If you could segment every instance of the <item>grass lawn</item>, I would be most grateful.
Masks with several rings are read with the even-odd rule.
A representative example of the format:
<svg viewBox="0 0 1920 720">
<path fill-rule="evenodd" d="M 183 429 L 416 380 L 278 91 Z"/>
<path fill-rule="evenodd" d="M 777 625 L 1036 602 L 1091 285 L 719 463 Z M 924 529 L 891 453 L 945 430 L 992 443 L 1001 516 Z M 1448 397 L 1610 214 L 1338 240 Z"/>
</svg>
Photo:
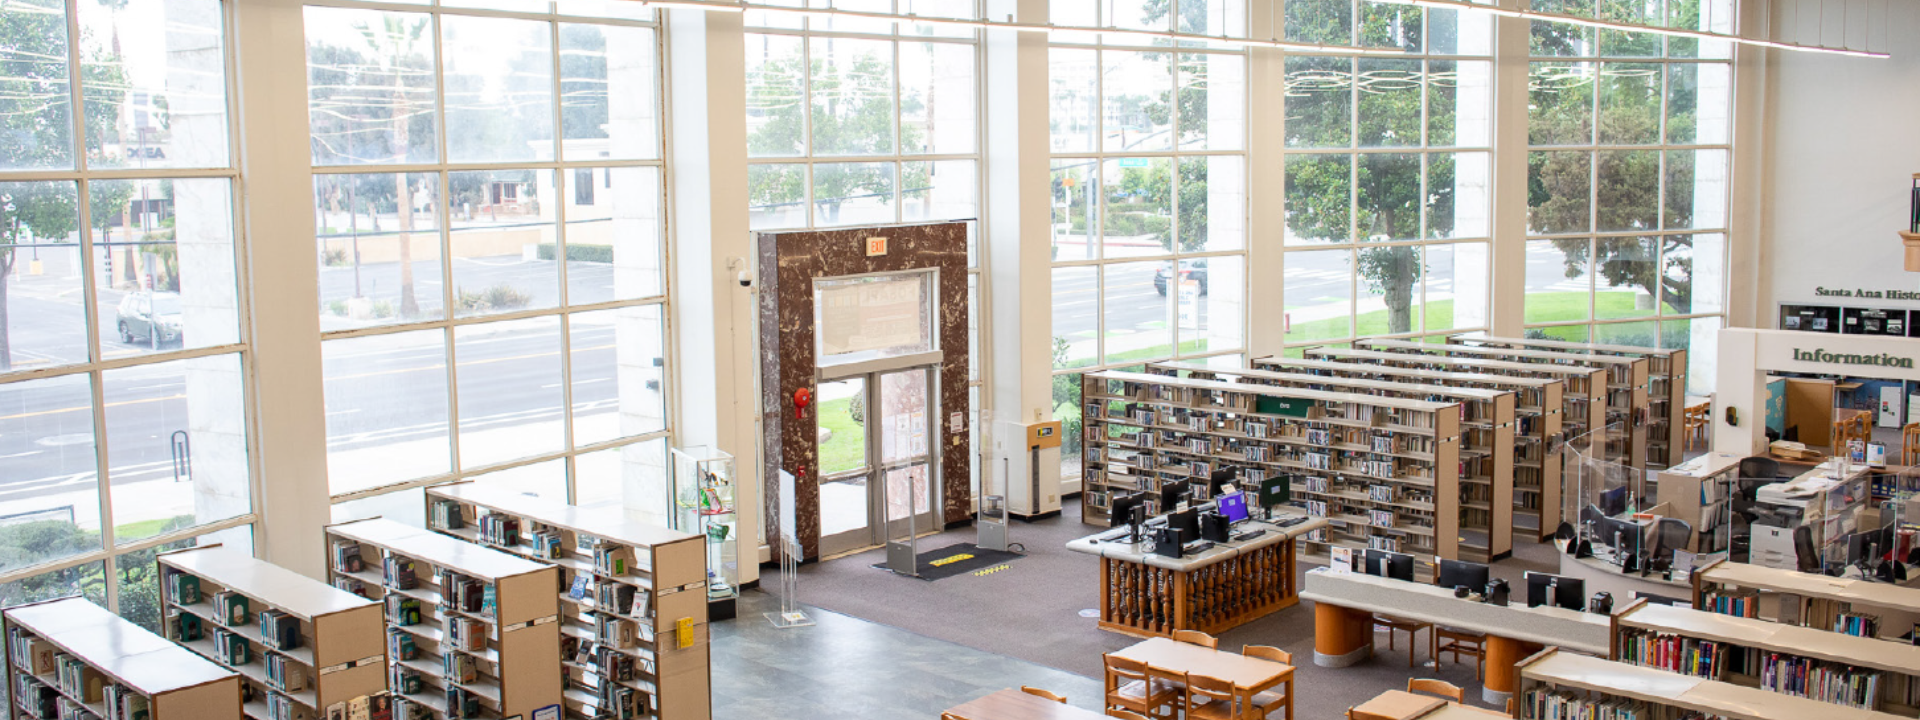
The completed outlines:
<svg viewBox="0 0 1920 720">
<path fill-rule="evenodd" d="M 1346 318 L 1334 318 L 1295 324 L 1287 338 L 1290 342 L 1326 338 L 1364 337 L 1389 333 L 1387 311 L 1383 309 L 1357 315 L 1355 332 L 1348 335 Z M 1586 319 L 1587 294 L 1575 292 L 1537 293 L 1527 295 L 1525 320 L 1528 324 L 1581 320 Z M 1598 319 L 1628 318 L 1646 314 L 1651 311 L 1635 309 L 1635 292 L 1604 292 L 1594 295 L 1595 313 Z M 1442 333 L 1453 327 L 1453 300 L 1440 300 L 1427 305 L 1428 327 Z M 1571 328 L 1560 331 L 1549 330 L 1548 335 L 1563 338 L 1583 332 L 1584 328 Z"/>
<path fill-rule="evenodd" d="M 115 526 L 115 536 L 118 541 L 125 541 L 149 537 L 159 534 L 167 524 L 173 522 L 176 518 L 161 518 L 157 519 L 136 522 Z"/>
<path fill-rule="evenodd" d="M 818 406 L 820 426 L 832 432 L 831 437 L 819 446 L 821 476 L 858 469 L 865 465 L 864 429 L 853 421 L 849 411 L 852 398 L 842 398 L 823 403 Z"/>
</svg>

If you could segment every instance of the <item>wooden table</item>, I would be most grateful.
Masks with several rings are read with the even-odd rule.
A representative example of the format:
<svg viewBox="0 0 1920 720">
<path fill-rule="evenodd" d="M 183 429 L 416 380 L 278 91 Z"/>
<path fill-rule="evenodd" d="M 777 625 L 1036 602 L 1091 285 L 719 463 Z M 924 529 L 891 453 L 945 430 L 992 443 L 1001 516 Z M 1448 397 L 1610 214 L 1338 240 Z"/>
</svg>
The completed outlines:
<svg viewBox="0 0 1920 720">
<path fill-rule="evenodd" d="M 1260 521 L 1242 523 L 1237 532 L 1264 531 L 1261 536 L 1241 542 L 1220 543 L 1208 550 L 1174 559 L 1149 552 L 1149 543 L 1130 543 L 1112 537 L 1125 531 L 1110 531 L 1069 542 L 1068 550 L 1101 557 L 1100 628 L 1137 637 L 1170 637 L 1174 631 L 1192 629 L 1215 635 L 1299 603 L 1295 538 L 1329 524 L 1324 518 L 1309 518 L 1288 528 Z M 1298 512 L 1280 512 L 1283 517 L 1306 517 Z"/>
<path fill-rule="evenodd" d="M 1229 682 L 1253 695 L 1285 684 L 1286 719 L 1292 719 L 1295 690 L 1293 682 L 1294 666 L 1163 638 L 1151 638 L 1111 654 L 1161 669 L 1215 678 Z"/>
<path fill-rule="evenodd" d="M 1452 702 L 1436 697 L 1416 694 L 1399 690 L 1389 690 L 1350 710 L 1348 720 L 1487 720 L 1510 717 L 1503 713 Z"/>
<path fill-rule="evenodd" d="M 1017 689 L 1004 689 L 949 709 L 945 713 L 966 720 L 1101 720 L 1107 717 L 1103 714 L 1034 696 Z"/>
</svg>

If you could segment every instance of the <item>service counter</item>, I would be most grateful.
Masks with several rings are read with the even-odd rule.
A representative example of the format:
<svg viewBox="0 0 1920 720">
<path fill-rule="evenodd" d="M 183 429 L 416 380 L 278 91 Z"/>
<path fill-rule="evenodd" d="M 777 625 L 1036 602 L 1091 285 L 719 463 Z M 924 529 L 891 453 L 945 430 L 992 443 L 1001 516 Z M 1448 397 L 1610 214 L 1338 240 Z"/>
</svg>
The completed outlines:
<svg viewBox="0 0 1920 720">
<path fill-rule="evenodd" d="M 1174 558 L 1153 553 L 1151 542 L 1127 542 L 1123 528 L 1068 542 L 1067 549 L 1101 558 L 1101 598 L 1099 628 L 1138 637 L 1170 637 L 1174 631 L 1191 629 L 1216 634 L 1299 603 L 1295 538 L 1327 525 L 1326 519 L 1281 512 L 1273 520 L 1299 519 L 1296 524 L 1285 526 L 1269 522 L 1249 521 L 1235 527 L 1236 536 L 1259 531 L 1260 535 L 1243 541 L 1220 543 L 1205 551 Z"/>
</svg>

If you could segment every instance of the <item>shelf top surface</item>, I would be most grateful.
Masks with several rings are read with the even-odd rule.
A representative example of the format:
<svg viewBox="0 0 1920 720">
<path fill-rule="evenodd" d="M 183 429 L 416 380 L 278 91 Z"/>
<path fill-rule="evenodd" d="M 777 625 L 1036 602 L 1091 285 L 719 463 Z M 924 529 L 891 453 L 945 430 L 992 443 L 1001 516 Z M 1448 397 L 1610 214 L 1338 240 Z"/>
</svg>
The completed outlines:
<svg viewBox="0 0 1920 720">
<path fill-rule="evenodd" d="M 1710 452 L 1659 472 L 1663 476 L 1668 475 L 1699 478 L 1709 477 L 1737 468 L 1743 457 L 1738 455 L 1727 453 Z"/>
<path fill-rule="evenodd" d="M 1187 379 L 1142 373 L 1115 371 L 1087 372 L 1087 376 L 1121 381 L 1172 385 L 1201 390 L 1213 390 L 1260 395 L 1274 395 L 1316 400 L 1354 403 L 1420 411 L 1435 411 L 1458 404 L 1399 399 L 1359 394 L 1292 388 L 1279 388 L 1267 386 L 1252 386 L 1221 381 Z"/>
<path fill-rule="evenodd" d="M 545 499 L 529 497 L 512 491 L 471 482 L 464 482 L 427 488 L 430 496 L 457 500 L 487 508 L 492 511 L 515 516 L 578 533 L 632 546 L 651 547 L 679 542 L 698 541 L 701 536 L 674 530 L 629 518 L 621 507 L 579 507 Z"/>
<path fill-rule="evenodd" d="M 1757 618 L 1748 618 L 1676 607 L 1645 604 L 1622 618 L 1622 623 L 1657 630 L 1668 629 L 1683 635 L 1731 643 L 1744 646 L 1907 674 L 1920 674 L 1920 647 L 1815 628 L 1781 624 Z"/>
<path fill-rule="evenodd" d="M 1659 349 L 1625 345 L 1524 338 L 1495 337 L 1476 332 L 1454 336 L 1464 341 L 1519 345 L 1529 347 L 1581 350 L 1638 354 L 1653 357 L 1667 357 L 1683 351 L 1676 349 Z"/>
<path fill-rule="evenodd" d="M 1827 597 L 1848 597 L 1861 582 L 1857 580 L 1762 566 L 1728 561 L 1717 563 L 1700 575 L 1704 581 L 1764 590 Z M 1906 604 L 1920 609 L 1920 590 L 1888 585 L 1882 587 L 1909 595 L 1910 601 Z"/>
<path fill-rule="evenodd" d="M 1415 360 L 1452 366 L 1517 371 L 1543 375 L 1562 375 L 1576 377 L 1586 377 L 1605 372 L 1603 368 L 1562 365 L 1513 362 L 1479 357 L 1470 357 L 1424 353 L 1403 353 L 1372 350 L 1344 349 L 1313 347 L 1306 350 L 1307 354 L 1318 357 L 1353 358 L 1402 362 Z"/>
<path fill-rule="evenodd" d="M 1220 369 L 1193 362 L 1158 362 L 1151 365 L 1169 369 L 1290 382 L 1315 383 L 1348 387 L 1453 396 L 1478 400 L 1494 399 L 1509 393 L 1497 390 L 1337 376 L 1326 376 L 1255 369 Z"/>
<path fill-rule="evenodd" d="M 1599 355 L 1548 350 L 1499 348 L 1452 344 L 1443 344 L 1390 340 L 1363 339 L 1356 342 L 1371 348 L 1411 349 L 1420 351 L 1443 350 L 1447 354 L 1461 352 L 1484 357 L 1522 357 L 1549 360 L 1562 360 L 1595 365 L 1633 365 L 1646 363 L 1646 358 Z"/>
<path fill-rule="evenodd" d="M 1638 699 L 1661 705 L 1685 707 L 1710 713 L 1742 718 L 1793 720 L 1812 718 L 1847 720 L 1889 720 L 1893 715 L 1843 706 L 1759 689 L 1699 678 L 1564 652 L 1556 652 L 1521 669 L 1523 677 Z"/>
<path fill-rule="evenodd" d="M 487 548 L 423 529 L 380 518 L 328 526 L 328 532 L 343 537 L 384 547 L 399 554 L 489 581 L 548 570 L 552 566 L 525 559 L 500 551 Z"/>
<path fill-rule="evenodd" d="M 70 598 L 6 610 L 10 622 L 32 631 L 139 693 L 149 696 L 238 676 L 191 651 L 137 626 L 82 598 Z"/>
<path fill-rule="evenodd" d="M 1494 375 L 1416 368 L 1383 367 L 1375 364 L 1349 362 L 1338 360 L 1270 356 L 1250 361 L 1256 368 L 1286 372 L 1286 368 L 1307 368 L 1324 369 L 1339 372 L 1361 372 L 1392 376 L 1440 380 L 1541 388 L 1563 382 L 1556 378 L 1534 378 Z"/>
<path fill-rule="evenodd" d="M 258 599 L 281 610 L 309 621 L 316 617 L 372 606 L 379 606 L 378 602 L 342 590 L 284 568 L 223 547 L 210 547 L 182 551 L 160 556 L 161 562 L 229 589 Z"/>
<path fill-rule="evenodd" d="M 1523 595 L 1519 603 L 1502 606 L 1454 597 L 1454 590 L 1424 583 L 1406 582 L 1357 573 L 1337 574 L 1324 567 L 1305 572 L 1301 597 L 1332 605 L 1415 619 L 1545 645 L 1554 645 L 1602 655 L 1608 651 L 1611 626 L 1608 616 L 1553 607 L 1525 607 Z"/>
</svg>

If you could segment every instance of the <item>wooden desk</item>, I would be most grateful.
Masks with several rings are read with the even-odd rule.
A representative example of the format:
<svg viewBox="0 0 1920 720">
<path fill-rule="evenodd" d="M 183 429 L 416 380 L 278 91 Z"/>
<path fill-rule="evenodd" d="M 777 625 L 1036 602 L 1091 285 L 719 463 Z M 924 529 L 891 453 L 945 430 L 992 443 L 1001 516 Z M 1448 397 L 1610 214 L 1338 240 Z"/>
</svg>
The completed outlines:
<svg viewBox="0 0 1920 720">
<path fill-rule="evenodd" d="M 1015 688 L 1001 690 L 948 709 L 947 713 L 966 720 L 1101 720 L 1107 717 L 1103 714 L 1034 696 Z"/>
<path fill-rule="evenodd" d="M 1110 531 L 1069 542 L 1068 550 L 1101 557 L 1100 628 L 1137 637 L 1170 637 L 1175 630 L 1193 629 L 1215 635 L 1299 603 L 1295 538 L 1328 524 L 1325 518 L 1310 518 L 1289 528 L 1262 522 L 1244 523 L 1237 531 L 1265 530 L 1262 536 L 1242 542 L 1217 544 L 1213 549 L 1175 559 L 1151 553 L 1148 544 L 1103 539 L 1114 534 Z M 1281 513 L 1291 518 L 1301 513 Z"/>
<path fill-rule="evenodd" d="M 1268 690 L 1283 683 L 1289 684 L 1288 695 L 1290 699 L 1294 666 L 1161 638 L 1151 638 L 1111 654 L 1164 669 L 1216 678 L 1256 693 Z"/>
</svg>

